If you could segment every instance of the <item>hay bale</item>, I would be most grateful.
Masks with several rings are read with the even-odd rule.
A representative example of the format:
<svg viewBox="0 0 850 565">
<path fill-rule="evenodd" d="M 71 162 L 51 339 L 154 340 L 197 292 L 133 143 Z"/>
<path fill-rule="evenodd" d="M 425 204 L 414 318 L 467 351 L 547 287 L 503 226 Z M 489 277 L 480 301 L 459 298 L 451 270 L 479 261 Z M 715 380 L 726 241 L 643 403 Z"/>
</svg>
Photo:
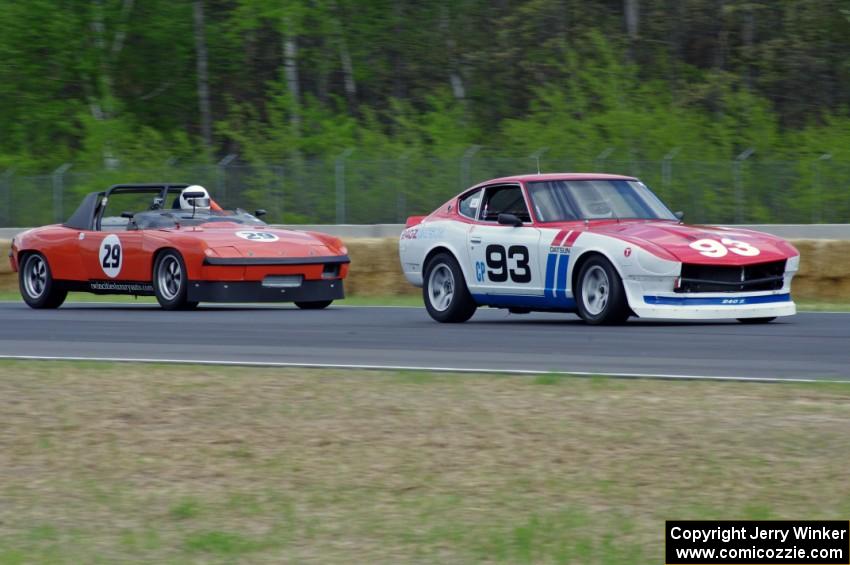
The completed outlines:
<svg viewBox="0 0 850 565">
<path fill-rule="evenodd" d="M 348 277 L 345 284 L 347 294 L 351 296 L 385 296 L 415 294 L 420 291 L 408 283 L 401 270 L 398 254 L 398 238 L 350 238 L 345 240 L 352 261 Z"/>
<path fill-rule="evenodd" d="M 11 271 L 11 265 L 8 259 L 8 254 L 11 244 L 11 240 L 4 240 L 0 239 L 0 275 L 12 272 Z"/>
<path fill-rule="evenodd" d="M 820 278 L 850 278 L 850 241 L 842 240 L 796 240 L 792 242 L 800 252 L 800 276 L 810 276 Z"/>
<path fill-rule="evenodd" d="M 11 244 L 10 240 L 0 240 L 0 291 L 13 291 L 18 289 L 17 273 L 12 272 L 10 263 L 8 257 L 8 253 Z"/>
</svg>

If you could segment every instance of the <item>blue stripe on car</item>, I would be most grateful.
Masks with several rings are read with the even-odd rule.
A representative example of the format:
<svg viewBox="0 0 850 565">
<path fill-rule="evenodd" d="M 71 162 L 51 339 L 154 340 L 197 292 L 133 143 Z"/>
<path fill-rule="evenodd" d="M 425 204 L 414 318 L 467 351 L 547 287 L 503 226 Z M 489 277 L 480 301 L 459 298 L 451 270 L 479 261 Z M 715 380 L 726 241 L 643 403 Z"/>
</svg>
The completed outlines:
<svg viewBox="0 0 850 565">
<path fill-rule="evenodd" d="M 556 288 L 555 296 L 557 297 L 559 293 L 562 298 L 566 298 L 567 278 L 567 270 L 570 258 L 569 254 L 561 254 L 559 259 L 558 268 Z"/>
<path fill-rule="evenodd" d="M 645 303 L 654 305 L 697 306 L 709 305 L 730 306 L 787 302 L 791 301 L 791 297 L 789 293 L 784 294 L 738 297 L 707 297 L 661 296 L 645 295 L 643 298 Z"/>
<path fill-rule="evenodd" d="M 549 252 L 547 260 L 544 294 L 546 296 L 554 295 L 555 274 L 556 272 L 557 254 Z"/>
</svg>

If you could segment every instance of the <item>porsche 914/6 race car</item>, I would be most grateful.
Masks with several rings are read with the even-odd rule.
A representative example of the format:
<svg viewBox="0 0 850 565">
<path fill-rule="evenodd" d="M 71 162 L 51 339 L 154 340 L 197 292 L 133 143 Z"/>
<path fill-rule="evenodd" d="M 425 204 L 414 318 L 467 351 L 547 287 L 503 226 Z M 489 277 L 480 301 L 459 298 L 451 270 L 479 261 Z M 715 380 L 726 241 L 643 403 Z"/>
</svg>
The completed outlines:
<svg viewBox="0 0 850 565">
<path fill-rule="evenodd" d="M 675 319 L 736 319 L 746 323 L 762 323 L 797 312 L 790 294 L 791 280 L 798 269 L 799 253 L 791 244 L 778 237 L 746 229 L 684 225 L 641 181 L 628 175 L 572 174 L 532 174 L 495 179 L 475 186 L 452 198 L 427 217 L 410 217 L 400 239 L 400 261 L 407 280 L 422 288 L 426 311 L 438 322 L 464 322 L 481 306 L 508 308 L 511 312 L 548 311 L 575 312 L 589 324 L 622 323 L 629 317 Z"/>
<path fill-rule="evenodd" d="M 89 193 L 67 222 L 24 231 L 14 237 L 9 255 L 13 270 L 18 271 L 20 291 L 25 302 L 33 308 L 56 308 L 62 304 L 70 290 L 103 294 L 155 295 L 163 309 L 189 309 L 201 302 L 293 302 L 303 309 L 319 309 L 344 296 L 343 283 L 350 262 L 345 245 L 337 238 L 321 233 L 274 229 L 257 218 L 265 212 L 224 211 L 213 201 L 202 186 L 181 184 L 136 184 L 111 186 L 107 191 Z"/>
</svg>

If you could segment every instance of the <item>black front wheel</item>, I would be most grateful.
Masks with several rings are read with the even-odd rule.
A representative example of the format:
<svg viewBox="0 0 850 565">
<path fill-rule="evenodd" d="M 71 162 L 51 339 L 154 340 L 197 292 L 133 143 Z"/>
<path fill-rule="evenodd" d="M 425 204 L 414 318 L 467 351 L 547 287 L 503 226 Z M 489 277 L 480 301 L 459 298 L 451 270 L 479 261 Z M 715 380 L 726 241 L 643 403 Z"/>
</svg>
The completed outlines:
<svg viewBox="0 0 850 565">
<path fill-rule="evenodd" d="M 66 300 L 67 291 L 56 288 L 47 259 L 39 253 L 31 253 L 25 257 L 19 272 L 19 286 L 22 297 L 28 306 L 35 309 L 56 309 Z"/>
<path fill-rule="evenodd" d="M 327 300 L 325 301 L 314 301 L 304 302 L 296 301 L 295 303 L 298 308 L 308 310 L 316 310 L 323 309 L 329 306 L 334 300 Z"/>
<path fill-rule="evenodd" d="M 581 318 L 586 322 L 595 325 L 624 323 L 629 316 L 630 312 L 627 302 L 623 285 L 619 275 L 609 261 L 601 256 L 593 256 L 582 265 L 577 281 L 576 297 L 578 311 Z"/>
<path fill-rule="evenodd" d="M 187 301 L 187 295 L 189 282 L 185 265 L 181 255 L 177 251 L 169 250 L 159 254 L 154 267 L 153 282 L 156 299 L 164 310 L 186 310 L 195 308 L 199 302 Z"/>
<path fill-rule="evenodd" d="M 453 256 L 447 253 L 440 253 L 431 259 L 425 267 L 423 291 L 423 296 L 426 308 L 430 316 L 437 321 L 447 323 L 458 323 L 467 321 L 475 313 L 477 306 L 468 290 L 462 271 Z"/>
</svg>

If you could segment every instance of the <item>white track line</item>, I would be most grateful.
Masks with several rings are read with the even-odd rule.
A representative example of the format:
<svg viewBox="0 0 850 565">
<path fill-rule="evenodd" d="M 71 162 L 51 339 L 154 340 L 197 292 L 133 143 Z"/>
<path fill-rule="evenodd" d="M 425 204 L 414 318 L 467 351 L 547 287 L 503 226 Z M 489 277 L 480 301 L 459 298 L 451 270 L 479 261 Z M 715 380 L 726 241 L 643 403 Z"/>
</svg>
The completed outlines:
<svg viewBox="0 0 850 565">
<path fill-rule="evenodd" d="M 8 355 L 0 354 L 0 359 L 17 360 L 74 361 L 88 361 L 134 363 L 149 363 L 193 365 L 233 366 L 277 368 L 311 368 L 373 370 L 381 371 L 396 370 L 482 374 L 522 375 L 534 376 L 545 375 L 583 376 L 602 376 L 618 378 L 660 379 L 671 380 L 692 380 L 779 383 L 783 382 L 804 383 L 831 383 L 850 384 L 850 380 L 838 380 L 807 378 L 785 378 L 763 377 L 692 375 L 637 373 L 592 372 L 582 371 L 552 371 L 521 369 L 502 369 L 384 365 L 282 362 L 178 359 L 60 356 Z"/>
</svg>

